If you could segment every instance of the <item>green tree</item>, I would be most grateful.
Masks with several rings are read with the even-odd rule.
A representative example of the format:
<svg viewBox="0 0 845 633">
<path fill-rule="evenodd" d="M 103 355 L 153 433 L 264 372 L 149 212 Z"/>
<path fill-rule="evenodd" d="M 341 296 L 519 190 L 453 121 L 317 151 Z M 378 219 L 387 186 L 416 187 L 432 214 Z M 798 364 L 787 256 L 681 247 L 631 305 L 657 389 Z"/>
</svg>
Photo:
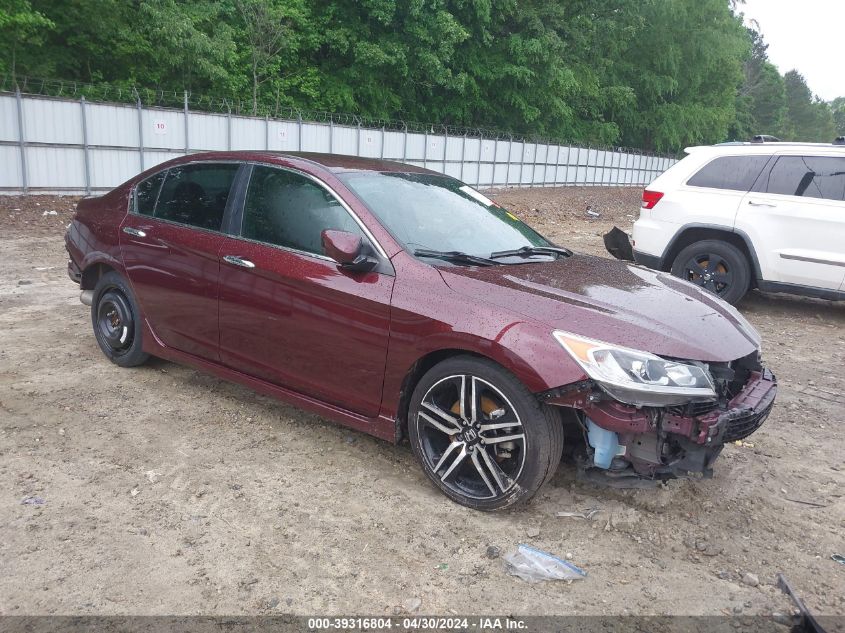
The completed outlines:
<svg viewBox="0 0 845 633">
<path fill-rule="evenodd" d="M 813 94 L 807 85 L 803 76 L 794 69 L 785 74 L 784 78 L 788 107 L 788 123 L 790 131 L 788 138 L 792 140 L 814 142 L 829 142 L 834 138 L 836 131 L 833 114 L 830 106 Z"/>
<path fill-rule="evenodd" d="M 643 23 L 626 54 L 616 64 L 622 83 L 632 86 L 636 95 L 636 106 L 619 116 L 626 144 L 660 150 L 677 149 L 692 143 L 710 143 L 726 138 L 730 124 L 735 120 L 736 91 L 742 80 L 742 62 L 751 44 L 738 16 L 734 16 L 725 0 L 701 0 L 693 3 L 683 0 L 643 0 L 639 10 Z"/>
<path fill-rule="evenodd" d="M 20 49 L 25 46 L 31 47 L 40 45 L 44 38 L 45 33 L 55 25 L 52 21 L 33 8 L 28 0 L 0 0 L 0 70 L 15 75 L 17 68 L 17 60 Z"/>
<path fill-rule="evenodd" d="M 837 97 L 831 104 L 836 132 L 837 136 L 845 136 L 845 97 Z"/>
</svg>

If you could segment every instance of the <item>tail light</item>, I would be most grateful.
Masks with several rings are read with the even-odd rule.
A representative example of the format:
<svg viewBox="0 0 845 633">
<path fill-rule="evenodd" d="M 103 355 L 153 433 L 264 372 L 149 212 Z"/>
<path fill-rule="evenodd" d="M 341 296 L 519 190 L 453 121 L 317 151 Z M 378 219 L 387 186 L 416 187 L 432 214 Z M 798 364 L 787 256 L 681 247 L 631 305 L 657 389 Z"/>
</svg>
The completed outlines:
<svg viewBox="0 0 845 633">
<path fill-rule="evenodd" d="M 643 191 L 642 198 L 642 205 L 641 205 L 643 209 L 651 209 L 661 200 L 665 193 L 661 192 L 648 190 L 647 189 Z"/>
</svg>

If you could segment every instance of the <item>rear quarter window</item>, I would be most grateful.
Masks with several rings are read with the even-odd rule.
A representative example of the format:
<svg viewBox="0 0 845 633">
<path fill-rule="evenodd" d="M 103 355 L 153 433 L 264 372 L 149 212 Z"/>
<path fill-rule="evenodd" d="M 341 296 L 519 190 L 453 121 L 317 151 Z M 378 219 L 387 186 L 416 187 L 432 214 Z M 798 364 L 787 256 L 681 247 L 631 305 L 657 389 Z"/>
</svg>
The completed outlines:
<svg viewBox="0 0 845 633">
<path fill-rule="evenodd" d="M 154 212 L 155 206 L 166 172 L 162 171 L 142 181 L 136 186 L 135 195 L 135 213 L 147 216 L 152 216 Z"/>
<path fill-rule="evenodd" d="M 756 155 L 752 156 L 729 156 L 716 158 L 702 168 L 687 181 L 687 185 L 691 186 L 709 188 L 740 191 L 746 192 L 750 190 L 755 181 L 771 157 L 766 155 Z"/>
</svg>

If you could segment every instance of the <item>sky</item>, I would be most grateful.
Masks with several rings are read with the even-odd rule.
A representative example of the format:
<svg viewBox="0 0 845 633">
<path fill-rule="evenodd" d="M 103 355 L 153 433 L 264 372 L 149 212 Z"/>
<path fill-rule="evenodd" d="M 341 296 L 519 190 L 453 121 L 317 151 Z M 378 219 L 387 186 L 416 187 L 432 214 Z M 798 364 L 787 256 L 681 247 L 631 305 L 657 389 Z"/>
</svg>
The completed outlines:
<svg viewBox="0 0 845 633">
<path fill-rule="evenodd" d="M 777 66 L 782 74 L 796 68 L 805 78 L 811 90 L 827 102 L 845 94 L 845 67 L 843 67 L 841 47 L 845 25 L 845 0 L 748 0 L 737 9 L 744 14 L 747 26 L 752 18 L 758 22 L 765 41 L 769 44 L 768 53 L 771 62 Z"/>
</svg>

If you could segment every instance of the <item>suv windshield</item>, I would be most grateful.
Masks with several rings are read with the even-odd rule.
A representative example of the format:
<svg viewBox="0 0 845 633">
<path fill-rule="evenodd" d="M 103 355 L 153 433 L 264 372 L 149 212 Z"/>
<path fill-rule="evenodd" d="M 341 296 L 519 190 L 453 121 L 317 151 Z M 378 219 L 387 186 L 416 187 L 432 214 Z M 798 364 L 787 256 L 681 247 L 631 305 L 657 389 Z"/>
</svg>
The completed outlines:
<svg viewBox="0 0 845 633">
<path fill-rule="evenodd" d="M 451 177 L 427 174 L 350 172 L 338 176 L 368 207 L 388 230 L 410 251 L 435 251 L 447 254 L 457 253 L 486 258 L 496 252 L 529 247 L 548 247 L 552 244 L 515 216 L 470 187 Z M 557 255 L 553 253 L 539 253 L 535 256 L 546 260 Z M 526 257 L 515 256 L 514 261 L 526 261 Z"/>
</svg>

